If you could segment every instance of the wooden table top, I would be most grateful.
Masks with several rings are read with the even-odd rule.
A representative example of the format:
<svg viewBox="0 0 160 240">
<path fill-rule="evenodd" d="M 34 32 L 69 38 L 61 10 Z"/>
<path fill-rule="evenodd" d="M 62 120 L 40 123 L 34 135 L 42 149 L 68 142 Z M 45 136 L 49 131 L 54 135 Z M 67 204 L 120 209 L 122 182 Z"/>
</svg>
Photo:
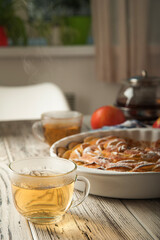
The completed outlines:
<svg viewBox="0 0 160 240">
<path fill-rule="evenodd" d="M 160 199 L 138 200 L 130 200 L 106 198 L 97 196 L 89 195 L 87 199 L 79 206 L 68 211 L 61 222 L 51 225 L 35 225 L 28 221 L 18 213 L 14 206 L 12 198 L 11 189 L 7 166 L 10 162 L 28 157 L 39 156 L 49 156 L 49 145 L 40 142 L 34 138 L 31 128 L 33 121 L 16 121 L 14 122 L 1 122 L 0 125 L 0 239 L 5 240 L 48 240 L 52 239 L 57 240 L 80 240 L 107 240 L 134 239 L 141 240 L 160 239 Z M 157 187 L 159 187 L 159 183 L 157 183 Z M 78 191 L 75 192 L 79 195 Z"/>
</svg>

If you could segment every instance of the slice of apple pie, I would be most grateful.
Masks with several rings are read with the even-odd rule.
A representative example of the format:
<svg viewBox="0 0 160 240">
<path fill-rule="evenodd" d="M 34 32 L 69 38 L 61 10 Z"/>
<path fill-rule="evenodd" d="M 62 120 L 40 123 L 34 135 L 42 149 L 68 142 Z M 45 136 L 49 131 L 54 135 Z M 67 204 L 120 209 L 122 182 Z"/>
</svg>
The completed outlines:
<svg viewBox="0 0 160 240">
<path fill-rule="evenodd" d="M 72 160 L 79 165 L 90 168 L 94 168 L 111 171 L 128 172 L 146 172 L 150 171 L 155 172 L 160 172 L 160 140 L 151 143 L 146 141 L 135 141 L 131 139 L 116 137 L 118 136 L 109 136 L 105 137 L 88 137 L 83 140 L 83 142 L 71 142 L 66 148 L 62 147 L 57 148 L 57 156 Z"/>
</svg>

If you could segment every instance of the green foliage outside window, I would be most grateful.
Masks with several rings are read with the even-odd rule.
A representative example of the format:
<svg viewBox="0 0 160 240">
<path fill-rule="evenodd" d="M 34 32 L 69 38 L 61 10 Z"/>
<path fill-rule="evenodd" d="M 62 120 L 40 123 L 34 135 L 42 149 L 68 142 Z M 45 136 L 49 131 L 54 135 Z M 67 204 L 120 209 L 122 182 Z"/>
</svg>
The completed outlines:
<svg viewBox="0 0 160 240">
<path fill-rule="evenodd" d="M 44 39 L 44 45 L 54 45 L 53 40 L 54 36 L 58 33 L 60 41 L 59 45 L 78 45 L 87 44 L 87 38 L 90 33 L 91 22 L 90 9 L 90 0 L 22 0 L 0 0 L 0 27 L 4 27 L 6 31 L 8 38 L 13 46 L 22 45 L 30 45 L 31 39 L 36 42 L 36 39 Z M 19 12 L 23 12 L 25 16 L 19 14 Z"/>
<path fill-rule="evenodd" d="M 16 13 L 17 1 L 5 0 L 0 0 L 0 26 L 5 28 L 8 38 L 10 38 L 12 41 L 14 45 L 20 45 L 18 44 L 27 45 L 27 36 L 25 24 L 23 19 L 20 18 Z"/>
</svg>

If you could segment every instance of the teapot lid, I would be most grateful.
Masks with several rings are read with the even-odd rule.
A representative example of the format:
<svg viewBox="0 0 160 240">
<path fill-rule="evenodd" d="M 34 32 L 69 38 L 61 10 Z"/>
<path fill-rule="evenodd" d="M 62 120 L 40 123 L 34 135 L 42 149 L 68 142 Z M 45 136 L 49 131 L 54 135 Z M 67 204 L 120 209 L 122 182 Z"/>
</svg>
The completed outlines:
<svg viewBox="0 0 160 240">
<path fill-rule="evenodd" d="M 143 83 L 146 84 L 144 83 L 152 84 L 156 84 L 160 83 L 160 78 L 152 76 L 148 76 L 148 74 L 146 70 L 142 70 L 141 75 L 139 76 L 134 76 L 128 79 L 129 82 L 134 85 L 135 83 L 135 85 L 139 83 Z"/>
</svg>

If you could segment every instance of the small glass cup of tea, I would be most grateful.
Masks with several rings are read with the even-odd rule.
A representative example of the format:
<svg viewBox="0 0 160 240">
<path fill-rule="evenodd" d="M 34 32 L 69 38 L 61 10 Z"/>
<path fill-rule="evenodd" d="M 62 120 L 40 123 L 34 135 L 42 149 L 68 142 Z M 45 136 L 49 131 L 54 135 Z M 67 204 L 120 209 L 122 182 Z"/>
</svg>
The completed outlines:
<svg viewBox="0 0 160 240">
<path fill-rule="evenodd" d="M 90 185 L 89 181 L 85 177 L 81 176 L 77 176 L 76 170 L 77 168 L 76 164 L 72 161 L 61 158 L 55 157 L 45 157 L 41 158 L 37 157 L 12 162 L 9 166 L 10 170 L 10 175 L 13 197 L 14 204 L 19 213 L 32 222 L 38 224 L 50 224 L 55 223 L 61 220 L 63 215 L 72 207 L 74 207 L 82 203 L 89 193 Z M 74 186 L 75 182 L 79 182 L 80 185 L 82 181 L 85 185 L 82 197 L 76 200 L 73 200 Z"/>
<path fill-rule="evenodd" d="M 80 133 L 82 125 L 83 118 L 83 114 L 79 112 L 75 111 L 53 111 L 51 112 L 47 112 L 42 114 L 41 116 L 41 120 L 34 123 L 32 127 L 32 130 L 35 137 L 44 142 L 47 142 L 50 146 L 55 142 L 62 138 L 75 134 Z"/>
</svg>

